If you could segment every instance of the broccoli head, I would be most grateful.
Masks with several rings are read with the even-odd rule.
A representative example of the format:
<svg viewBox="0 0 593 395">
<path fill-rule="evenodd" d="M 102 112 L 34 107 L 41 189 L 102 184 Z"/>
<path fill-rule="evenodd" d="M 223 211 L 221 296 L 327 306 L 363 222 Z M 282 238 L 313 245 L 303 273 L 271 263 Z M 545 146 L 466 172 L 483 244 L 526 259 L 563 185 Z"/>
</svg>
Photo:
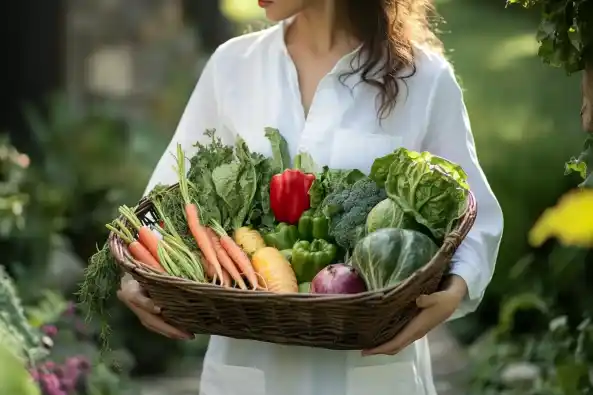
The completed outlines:
<svg viewBox="0 0 593 395">
<path fill-rule="evenodd" d="M 379 187 L 375 182 L 368 178 L 363 178 L 350 186 L 332 193 L 327 196 L 322 205 L 322 209 L 325 215 L 329 218 L 330 226 L 329 232 L 339 246 L 347 250 L 351 250 L 359 239 L 364 235 L 364 227 L 367 216 L 373 207 L 387 197 L 385 190 Z"/>
</svg>

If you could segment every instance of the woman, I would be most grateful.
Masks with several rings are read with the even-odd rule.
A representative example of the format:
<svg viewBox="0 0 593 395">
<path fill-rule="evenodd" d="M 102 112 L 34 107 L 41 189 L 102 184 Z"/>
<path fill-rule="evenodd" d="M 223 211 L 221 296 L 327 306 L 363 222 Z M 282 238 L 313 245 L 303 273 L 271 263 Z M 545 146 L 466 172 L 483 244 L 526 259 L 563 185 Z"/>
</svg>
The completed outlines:
<svg viewBox="0 0 593 395">
<path fill-rule="evenodd" d="M 232 143 L 237 135 L 243 136 L 252 150 L 271 155 L 264 127 L 278 128 L 286 139 L 292 156 L 302 150 L 310 153 L 317 163 L 335 168 L 358 168 L 368 173 L 373 160 L 401 146 L 417 151 L 426 150 L 459 163 L 468 173 L 470 185 L 478 200 L 479 214 L 474 227 L 454 257 L 452 271 L 440 292 L 417 299 L 422 313 L 396 338 L 372 350 L 343 352 L 212 337 L 205 359 L 201 385 L 202 395 L 435 395 L 426 333 L 448 318 L 462 316 L 476 308 L 492 275 L 503 226 L 502 213 L 478 163 L 462 94 L 450 65 L 439 52 L 436 38 L 431 34 L 426 21 L 427 3 L 421 0 L 260 0 L 268 19 L 282 22 L 271 28 L 232 39 L 219 47 L 209 61 L 190 99 L 171 144 L 157 166 L 147 190 L 159 183 L 175 183 L 172 153 L 179 142 L 188 150 L 206 128 L 215 128 L 226 143 Z M 158 316 L 159 309 L 145 296 L 136 281 L 123 279 L 119 296 L 148 328 L 171 338 L 186 339 L 190 336 L 164 323 Z"/>
</svg>

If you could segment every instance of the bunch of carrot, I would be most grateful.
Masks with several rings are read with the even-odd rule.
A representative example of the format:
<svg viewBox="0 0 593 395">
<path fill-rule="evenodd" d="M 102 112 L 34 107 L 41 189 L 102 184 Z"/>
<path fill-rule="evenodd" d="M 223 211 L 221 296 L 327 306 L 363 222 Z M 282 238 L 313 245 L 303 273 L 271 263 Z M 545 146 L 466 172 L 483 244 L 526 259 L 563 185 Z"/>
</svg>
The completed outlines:
<svg viewBox="0 0 593 395">
<path fill-rule="evenodd" d="M 179 176 L 179 187 L 183 202 L 185 215 L 188 227 L 204 258 L 205 271 L 207 275 L 224 286 L 231 287 L 231 280 L 235 281 L 240 288 L 246 290 L 247 286 L 242 276 L 243 273 L 254 290 L 258 287 L 257 277 L 250 260 L 247 255 L 216 221 L 213 221 L 210 227 L 204 225 L 200 218 L 198 205 L 192 201 L 189 195 L 190 183 L 186 176 L 185 157 L 180 145 L 177 147 L 177 169 Z"/>
<path fill-rule="evenodd" d="M 126 206 L 121 206 L 119 212 L 137 232 L 138 240 L 134 239 L 133 235 L 121 221 L 115 221 L 119 228 L 108 225 L 108 228 L 114 232 L 128 244 L 128 248 L 131 254 L 135 259 L 160 273 L 164 273 L 199 281 L 204 281 L 203 267 L 198 256 L 193 253 L 184 243 L 182 239 L 167 219 L 163 218 L 163 226 L 157 231 L 142 223 L 135 214 L 133 210 Z M 157 203 L 155 208 L 160 209 Z"/>
<path fill-rule="evenodd" d="M 128 245 L 128 249 L 133 258 L 150 268 L 160 273 L 164 273 L 165 271 L 159 260 L 157 252 L 158 239 L 156 235 L 151 232 L 147 227 L 141 225 L 137 227 L 138 233 L 138 238 L 136 239 L 132 233 L 121 220 L 116 220 L 113 225 L 110 224 L 106 225 L 108 229 L 123 240 Z M 137 226 L 140 221 L 137 223 L 133 223 Z"/>
</svg>

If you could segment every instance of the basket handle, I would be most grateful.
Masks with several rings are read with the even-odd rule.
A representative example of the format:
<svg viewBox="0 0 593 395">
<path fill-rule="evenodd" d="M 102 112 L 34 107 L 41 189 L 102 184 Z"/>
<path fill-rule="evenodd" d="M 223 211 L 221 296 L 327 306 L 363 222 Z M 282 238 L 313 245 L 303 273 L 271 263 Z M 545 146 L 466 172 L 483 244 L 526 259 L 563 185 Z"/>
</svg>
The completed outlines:
<svg viewBox="0 0 593 395">
<path fill-rule="evenodd" d="M 466 210 L 457 227 L 446 236 L 443 242 L 443 247 L 453 253 L 461 244 L 473 226 L 477 215 L 477 202 L 473 193 L 470 191 L 468 195 L 468 202 Z"/>
</svg>

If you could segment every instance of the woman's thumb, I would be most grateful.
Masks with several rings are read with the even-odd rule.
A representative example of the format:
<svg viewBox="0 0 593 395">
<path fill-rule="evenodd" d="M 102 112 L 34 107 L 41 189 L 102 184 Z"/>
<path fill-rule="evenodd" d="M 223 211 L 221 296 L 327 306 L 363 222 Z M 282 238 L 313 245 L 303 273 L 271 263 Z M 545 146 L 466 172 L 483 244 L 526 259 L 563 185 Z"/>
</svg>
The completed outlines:
<svg viewBox="0 0 593 395">
<path fill-rule="evenodd" d="M 419 308 L 427 308 L 432 306 L 436 304 L 438 300 L 439 294 L 437 293 L 439 292 L 428 295 L 423 295 L 419 296 L 416 300 L 416 303 Z"/>
</svg>

